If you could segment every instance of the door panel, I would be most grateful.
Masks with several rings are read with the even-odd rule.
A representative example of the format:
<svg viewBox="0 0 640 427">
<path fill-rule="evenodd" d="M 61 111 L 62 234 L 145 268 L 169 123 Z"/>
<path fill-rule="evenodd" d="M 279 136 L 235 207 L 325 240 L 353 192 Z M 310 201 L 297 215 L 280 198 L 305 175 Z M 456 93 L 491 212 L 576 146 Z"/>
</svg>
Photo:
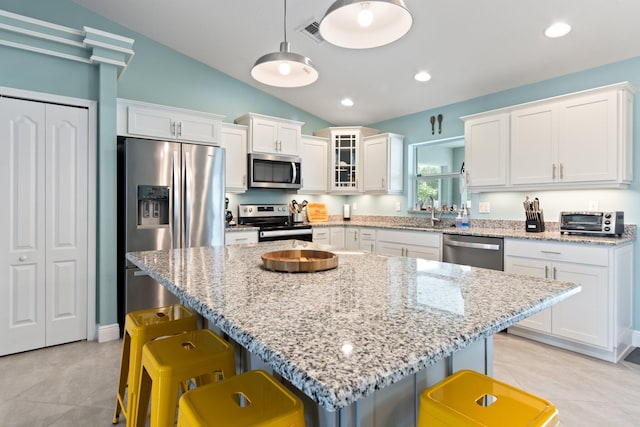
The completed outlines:
<svg viewBox="0 0 640 427">
<path fill-rule="evenodd" d="M 223 203 L 224 193 L 224 150 L 218 147 L 188 144 L 183 144 L 184 182 L 184 247 L 211 246 L 224 246 L 224 207 Z"/>
<path fill-rule="evenodd" d="M 43 104 L 5 98 L 0 98 L 0 148 L 4 154 L 0 158 L 0 181 L 4 183 L 0 188 L 0 198 L 8 204 L 0 212 L 0 231 L 3 243 L 0 252 L 0 270 L 8 280 L 0 285 L 0 300 L 3 304 L 0 310 L 0 355 L 23 351 L 44 346 L 45 338 L 44 306 L 45 302 L 45 224 L 44 220 L 45 204 L 44 146 L 45 142 L 45 108 Z"/>
<path fill-rule="evenodd" d="M 87 227 L 88 206 L 87 193 L 87 130 L 88 114 L 86 109 L 56 105 L 47 105 L 46 110 L 47 119 L 46 140 L 46 222 L 47 244 L 46 272 L 47 276 L 46 345 L 48 346 L 83 339 L 87 336 Z"/>
<path fill-rule="evenodd" d="M 505 256 L 505 264 L 504 268 L 505 272 L 535 277 L 546 278 L 549 274 L 549 266 L 546 261 L 534 259 Z M 551 333 L 551 323 L 552 321 L 551 309 L 550 307 L 519 322 L 516 326 L 523 327 L 543 332 Z"/>
</svg>

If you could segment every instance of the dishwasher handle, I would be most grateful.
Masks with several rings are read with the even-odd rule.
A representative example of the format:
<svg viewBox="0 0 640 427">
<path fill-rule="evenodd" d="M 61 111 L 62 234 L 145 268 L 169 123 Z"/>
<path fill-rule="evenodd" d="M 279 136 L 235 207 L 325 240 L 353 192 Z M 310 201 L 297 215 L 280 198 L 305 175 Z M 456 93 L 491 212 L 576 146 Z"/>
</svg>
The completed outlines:
<svg viewBox="0 0 640 427">
<path fill-rule="evenodd" d="M 448 246 L 453 246 L 467 248 L 498 251 L 500 250 L 500 245 L 498 244 L 474 243 L 476 242 L 463 242 L 452 240 L 447 240 L 444 244 Z"/>
</svg>

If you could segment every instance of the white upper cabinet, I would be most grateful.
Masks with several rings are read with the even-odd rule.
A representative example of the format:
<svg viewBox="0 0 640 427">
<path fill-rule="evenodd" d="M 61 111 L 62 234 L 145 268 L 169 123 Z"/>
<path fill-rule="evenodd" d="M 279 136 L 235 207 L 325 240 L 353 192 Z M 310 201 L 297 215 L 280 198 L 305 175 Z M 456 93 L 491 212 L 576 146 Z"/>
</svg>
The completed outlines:
<svg viewBox="0 0 640 427">
<path fill-rule="evenodd" d="M 248 126 L 249 131 L 248 138 L 248 151 L 251 153 L 256 152 L 273 154 L 300 155 L 301 147 L 301 130 L 304 123 L 296 121 L 261 115 L 253 113 L 249 113 L 236 119 L 235 122 L 239 124 Z"/>
<path fill-rule="evenodd" d="M 363 192 L 373 194 L 400 194 L 403 190 L 403 158 L 404 136 L 390 133 L 386 133 L 363 138 Z"/>
<path fill-rule="evenodd" d="M 352 194 L 357 194 L 363 191 L 362 169 L 363 165 L 361 157 L 362 150 L 361 143 L 363 138 L 371 135 L 378 134 L 377 130 L 369 128 L 356 126 L 349 127 L 333 127 L 315 131 L 313 135 L 329 138 L 331 147 L 330 151 L 329 168 L 329 190 L 331 193 Z"/>
<path fill-rule="evenodd" d="M 462 117 L 465 122 L 465 157 L 469 188 L 473 191 L 496 190 L 602 188 L 622 188 L 628 186 L 632 179 L 632 139 L 633 89 L 627 82 L 543 100 L 472 116 Z"/>
<path fill-rule="evenodd" d="M 328 179 L 327 172 L 328 174 L 328 139 L 326 138 L 303 135 L 302 138 L 301 164 L 302 182 L 302 187 L 298 192 L 302 194 L 323 194 L 327 193 Z"/>
<path fill-rule="evenodd" d="M 225 184 L 226 192 L 231 193 L 244 193 L 247 189 L 247 166 L 248 162 L 247 151 L 247 126 L 224 123 L 222 129 L 221 147 L 225 148 Z"/>
<path fill-rule="evenodd" d="M 463 117 L 465 132 L 465 168 L 468 190 L 498 189 L 507 185 L 507 171 L 509 147 L 509 113 L 502 112 L 481 115 L 468 118 Z"/>
<path fill-rule="evenodd" d="M 630 92 L 623 87 L 586 93 L 559 100 L 554 100 L 528 108 L 513 110 L 511 117 L 511 182 L 514 186 L 544 184 L 554 188 L 560 187 L 577 188 L 584 186 L 592 187 L 597 186 L 614 187 L 628 184 L 632 177 L 628 162 L 631 157 L 631 140 L 627 133 L 630 125 L 627 121 L 628 110 L 632 109 Z"/>
<path fill-rule="evenodd" d="M 221 129 L 223 116 L 219 115 L 129 100 L 117 99 L 117 125 L 118 135 L 127 136 L 143 137 L 175 141 L 182 141 L 218 145 L 221 139 Z"/>
</svg>

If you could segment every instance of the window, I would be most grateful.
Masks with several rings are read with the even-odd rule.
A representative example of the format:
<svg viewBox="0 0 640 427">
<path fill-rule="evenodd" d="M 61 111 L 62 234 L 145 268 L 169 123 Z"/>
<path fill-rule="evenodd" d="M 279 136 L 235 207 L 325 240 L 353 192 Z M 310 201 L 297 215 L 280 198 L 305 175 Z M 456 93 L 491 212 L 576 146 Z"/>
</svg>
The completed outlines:
<svg viewBox="0 0 640 427">
<path fill-rule="evenodd" d="M 454 213 L 461 208 L 462 204 L 467 202 L 467 193 L 461 175 L 464 162 L 464 138 L 460 136 L 436 141 L 412 144 L 409 150 L 409 168 L 411 187 L 410 198 L 413 210 L 425 210 L 431 202 L 430 195 L 433 199 L 433 203 L 438 210 Z"/>
</svg>

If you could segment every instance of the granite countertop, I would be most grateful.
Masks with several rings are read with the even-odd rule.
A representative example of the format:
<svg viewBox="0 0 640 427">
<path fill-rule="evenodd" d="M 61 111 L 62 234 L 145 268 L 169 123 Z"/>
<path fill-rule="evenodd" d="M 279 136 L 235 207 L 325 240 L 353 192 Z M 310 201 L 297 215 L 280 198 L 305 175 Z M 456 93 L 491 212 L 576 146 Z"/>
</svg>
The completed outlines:
<svg viewBox="0 0 640 427">
<path fill-rule="evenodd" d="M 636 230 L 636 225 L 625 225 L 625 233 L 621 236 L 591 236 L 567 234 L 561 234 L 557 223 L 547 222 L 547 231 L 539 233 L 524 231 L 524 221 L 496 220 L 471 220 L 471 227 L 465 231 L 454 227 L 454 221 L 448 218 L 436 227 L 431 227 L 425 217 L 379 216 L 364 215 L 355 217 L 346 222 L 338 216 L 333 216 L 326 222 L 314 222 L 310 224 L 314 227 L 344 226 L 378 228 L 398 230 L 433 232 L 448 234 L 511 238 L 545 241 L 612 246 L 628 244 L 635 240 Z"/>
<path fill-rule="evenodd" d="M 127 258 L 162 284 L 220 329 L 329 411 L 337 410 L 424 368 L 481 339 L 489 336 L 579 291 L 575 284 L 412 258 L 400 258 L 354 252 L 338 252 L 339 264 L 336 269 L 308 274 L 279 273 L 262 269 L 260 255 L 271 250 L 302 248 L 328 249 L 325 245 L 289 240 L 285 241 L 211 248 L 207 247 L 130 253 Z"/>
</svg>

